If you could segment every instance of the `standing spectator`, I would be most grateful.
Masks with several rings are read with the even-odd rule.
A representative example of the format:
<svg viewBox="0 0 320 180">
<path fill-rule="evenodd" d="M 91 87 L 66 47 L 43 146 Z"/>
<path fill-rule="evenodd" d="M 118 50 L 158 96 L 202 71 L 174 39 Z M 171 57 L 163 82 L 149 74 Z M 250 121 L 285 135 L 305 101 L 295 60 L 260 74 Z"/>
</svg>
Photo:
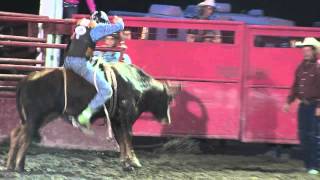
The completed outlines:
<svg viewBox="0 0 320 180">
<path fill-rule="evenodd" d="M 66 18 L 72 18 L 72 15 L 78 13 L 79 9 L 80 0 L 63 0 L 63 17 Z M 86 3 L 91 14 L 96 11 L 96 6 L 94 0 L 86 0 Z"/>
<path fill-rule="evenodd" d="M 197 17 L 197 19 L 200 19 L 207 20 L 214 14 L 215 6 L 215 0 L 206 0 L 198 4 L 199 9 L 199 13 Z"/>
<path fill-rule="evenodd" d="M 216 0 L 206 0 L 198 4 L 199 9 L 199 13 L 197 17 L 195 18 L 202 20 L 206 20 L 213 19 L 209 17 L 212 17 L 215 11 L 216 6 L 215 1 Z M 205 34 L 206 36 L 207 32 L 211 32 L 209 31 L 205 32 L 207 31 L 200 30 L 198 35 L 198 41 L 202 42 L 206 39 Z M 216 43 L 221 43 L 222 41 L 221 36 L 221 32 L 216 30 L 217 31 L 213 31 L 217 34 L 217 37 L 219 33 L 220 35 L 220 37 L 218 38 L 212 37 L 213 38 L 216 40 L 212 41 L 214 40 L 210 41 Z M 211 37 L 208 37 L 207 39 L 208 41 Z M 213 33 L 209 34 L 212 35 L 212 34 Z"/>
<path fill-rule="evenodd" d="M 314 38 L 305 38 L 303 42 L 296 45 L 303 47 L 302 51 L 303 51 L 304 60 L 299 65 L 295 72 L 295 79 L 290 93 L 287 99 L 287 102 L 284 107 L 284 111 L 288 112 L 291 103 L 293 103 L 297 98 L 300 102 L 298 112 L 298 125 L 299 137 L 302 148 L 304 155 L 303 155 L 305 167 L 309 174 L 319 174 L 319 167 L 320 153 L 318 152 L 320 149 L 320 141 L 319 137 L 320 125 L 320 63 L 317 59 L 318 52 L 320 49 L 320 43 Z"/>
</svg>

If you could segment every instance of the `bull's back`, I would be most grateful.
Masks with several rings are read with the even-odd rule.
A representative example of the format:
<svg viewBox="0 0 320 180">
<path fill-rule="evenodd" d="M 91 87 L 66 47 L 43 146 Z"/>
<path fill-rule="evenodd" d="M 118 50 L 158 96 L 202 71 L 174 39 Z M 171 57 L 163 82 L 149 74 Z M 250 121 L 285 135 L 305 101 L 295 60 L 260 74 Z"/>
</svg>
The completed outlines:
<svg viewBox="0 0 320 180">
<path fill-rule="evenodd" d="M 50 96 L 52 96 L 56 95 L 57 91 L 61 89 L 63 78 L 61 71 L 62 70 L 56 69 L 45 69 L 45 70 L 33 72 L 26 77 L 25 79 L 20 82 L 18 86 L 22 92 L 27 94 L 29 96 L 36 99 L 39 98 L 44 98 L 41 96 L 46 96 L 50 94 Z"/>
<path fill-rule="evenodd" d="M 114 69 L 117 75 L 117 79 L 118 81 L 122 81 L 124 86 L 126 86 L 133 91 L 135 91 L 141 94 L 153 87 L 152 81 L 155 80 L 149 75 L 143 71 L 143 70 L 136 66 L 131 64 L 121 63 L 115 63 L 110 66 Z"/>
<path fill-rule="evenodd" d="M 20 114 L 30 114 L 30 116 L 35 116 L 35 114 L 42 114 L 47 112 L 51 110 L 55 110 L 55 106 L 62 100 L 60 100 L 63 96 L 61 98 L 61 89 L 63 77 L 60 70 L 56 69 L 52 70 L 53 69 L 47 69 L 45 70 L 33 72 L 26 77 L 18 83 L 17 88 L 16 94 L 17 100 L 17 107 Z"/>
</svg>

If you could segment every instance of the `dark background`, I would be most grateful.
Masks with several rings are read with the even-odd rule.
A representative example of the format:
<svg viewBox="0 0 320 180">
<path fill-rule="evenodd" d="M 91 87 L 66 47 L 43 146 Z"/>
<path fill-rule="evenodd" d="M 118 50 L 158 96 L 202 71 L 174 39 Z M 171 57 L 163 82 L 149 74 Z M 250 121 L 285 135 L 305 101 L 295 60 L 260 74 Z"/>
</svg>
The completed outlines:
<svg viewBox="0 0 320 180">
<path fill-rule="evenodd" d="M 228 2 L 232 4 L 232 12 L 238 13 L 246 11 L 255 8 L 260 8 L 265 10 L 265 14 L 268 16 L 278 17 L 286 19 L 294 20 L 298 26 L 311 26 L 313 21 L 320 21 L 320 0 L 307 0 L 303 1 L 295 0 L 217 0 L 217 2 Z M 108 0 L 95 0 L 98 8 L 98 10 L 103 10 L 107 11 L 112 10 L 122 10 L 140 12 L 147 12 L 150 5 L 153 4 L 163 4 L 178 5 L 183 8 L 190 4 L 196 4 L 202 1 L 200 0 L 118 0 L 114 1 Z M 39 0 L 9 0 L 1 3 L 0 10 L 5 11 L 21 12 L 37 14 L 39 7 Z M 81 13 L 88 13 L 85 2 L 86 1 L 82 0 L 80 7 Z"/>
</svg>

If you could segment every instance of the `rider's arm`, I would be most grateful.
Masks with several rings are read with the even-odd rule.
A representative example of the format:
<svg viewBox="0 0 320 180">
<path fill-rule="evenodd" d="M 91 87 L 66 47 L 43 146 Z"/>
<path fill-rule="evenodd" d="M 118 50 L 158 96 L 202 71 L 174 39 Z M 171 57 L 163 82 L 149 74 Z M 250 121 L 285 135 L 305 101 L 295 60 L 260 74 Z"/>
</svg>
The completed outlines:
<svg viewBox="0 0 320 180">
<path fill-rule="evenodd" d="M 90 31 L 90 35 L 93 41 L 97 41 L 106 36 L 118 31 L 120 31 L 124 29 L 124 25 L 123 21 L 122 21 L 111 24 L 99 24 Z"/>
<path fill-rule="evenodd" d="M 290 104 L 295 101 L 296 97 L 297 98 L 298 91 L 297 87 L 298 89 L 298 76 L 299 70 L 301 66 L 301 63 L 296 70 L 295 72 L 295 76 L 294 81 L 292 85 L 291 89 L 287 98 L 287 104 Z"/>
</svg>

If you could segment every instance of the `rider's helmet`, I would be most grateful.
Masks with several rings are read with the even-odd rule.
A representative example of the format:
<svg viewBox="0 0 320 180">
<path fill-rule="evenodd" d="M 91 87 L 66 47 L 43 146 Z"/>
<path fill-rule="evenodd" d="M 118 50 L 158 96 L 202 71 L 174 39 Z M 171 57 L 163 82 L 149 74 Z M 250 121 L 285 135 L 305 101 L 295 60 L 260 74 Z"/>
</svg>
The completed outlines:
<svg viewBox="0 0 320 180">
<path fill-rule="evenodd" d="M 107 15 L 104 11 L 94 11 L 96 12 L 92 13 L 91 18 L 91 20 L 93 20 L 97 23 L 110 23 L 109 19 Z"/>
</svg>

